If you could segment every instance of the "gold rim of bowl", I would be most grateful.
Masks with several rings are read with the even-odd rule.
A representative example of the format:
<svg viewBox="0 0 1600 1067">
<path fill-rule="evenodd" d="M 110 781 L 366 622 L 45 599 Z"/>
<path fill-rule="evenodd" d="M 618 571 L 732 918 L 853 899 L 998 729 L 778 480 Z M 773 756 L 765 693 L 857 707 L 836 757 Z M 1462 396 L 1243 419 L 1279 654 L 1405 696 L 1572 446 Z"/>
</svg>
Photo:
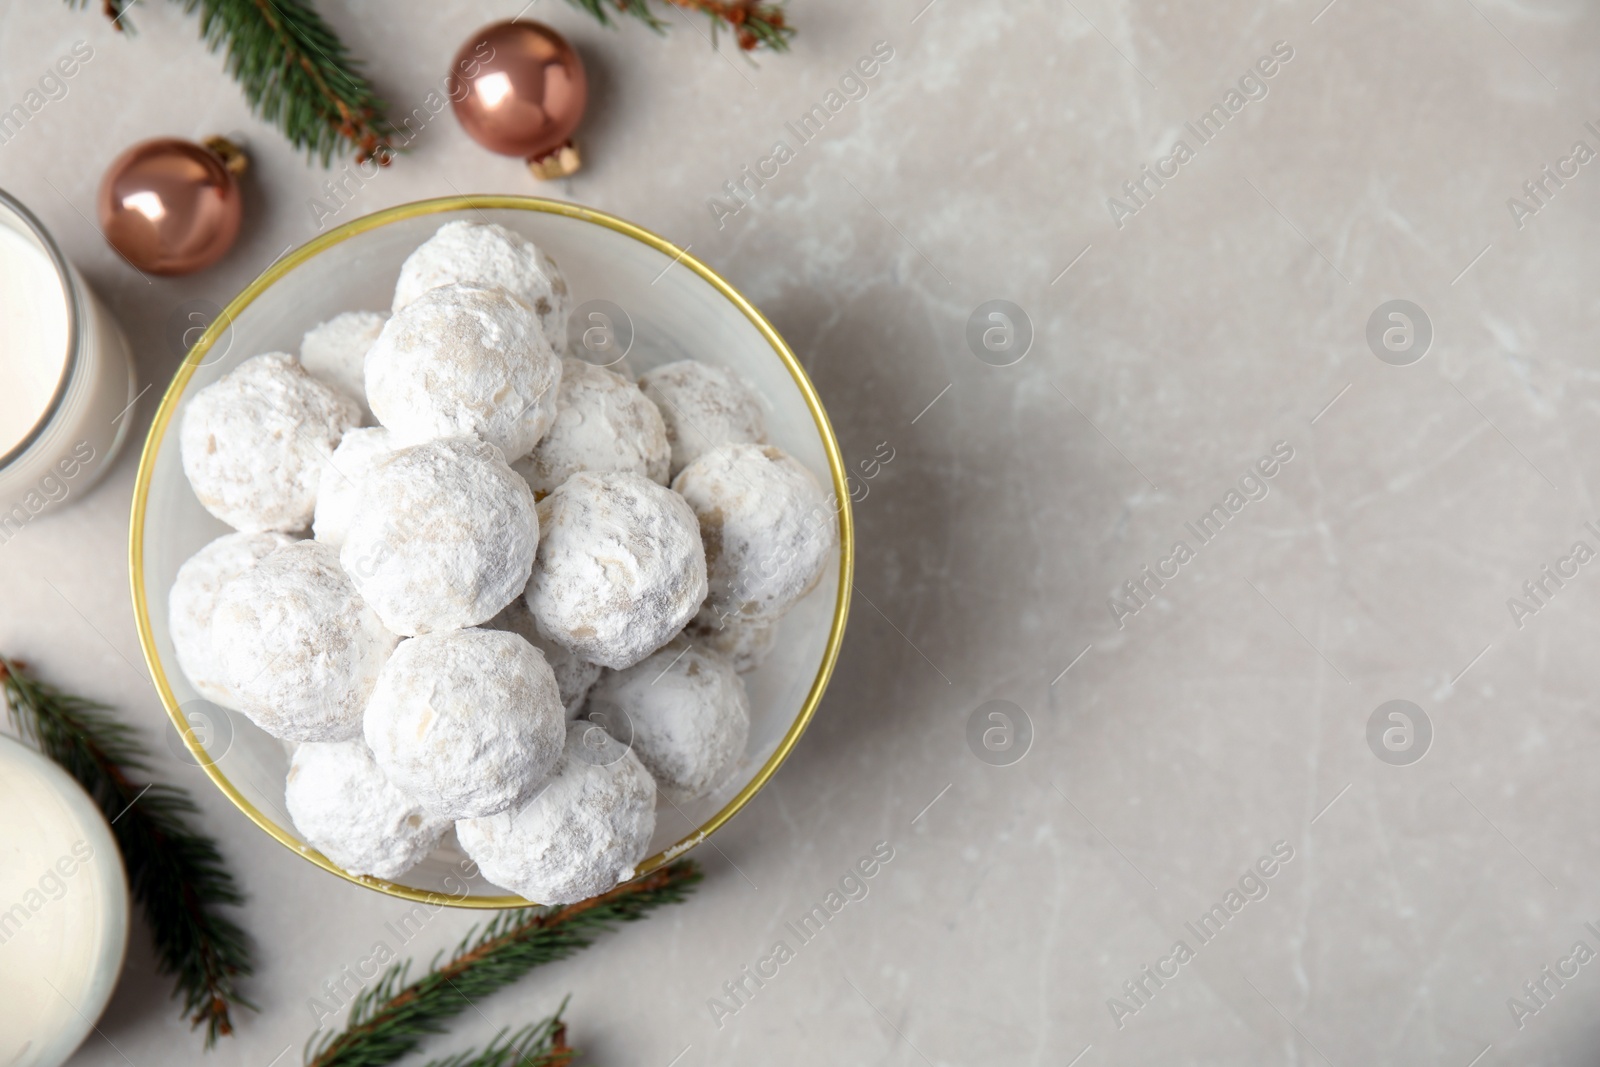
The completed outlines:
<svg viewBox="0 0 1600 1067">
<path fill-rule="evenodd" d="M 260 828 L 289 849 L 343 879 L 413 902 L 477 909 L 501 909 L 534 904 L 516 895 L 462 896 L 417 889 L 381 879 L 351 875 L 261 812 L 232 784 L 208 754 L 181 713 L 155 645 L 144 579 L 144 530 L 147 501 L 157 453 L 186 386 L 210 348 L 240 314 L 278 280 L 303 263 L 343 241 L 395 221 L 444 212 L 492 209 L 526 210 L 566 216 L 599 225 L 643 243 L 696 273 L 731 303 L 754 325 L 792 376 L 812 416 L 826 451 L 838 506 L 840 567 L 837 604 L 821 663 L 801 709 L 775 749 L 755 775 L 728 803 L 691 833 L 637 865 L 635 877 L 643 877 L 702 842 L 734 816 L 765 785 L 790 754 L 818 708 L 836 662 L 847 620 L 854 564 L 854 532 L 846 473 L 837 441 L 816 391 L 791 349 L 764 316 L 730 284 L 702 262 L 652 232 L 608 214 L 568 203 L 526 196 L 470 195 L 417 201 L 366 215 L 336 228 L 284 256 L 248 285 L 221 313 L 186 356 L 156 412 L 143 449 L 133 497 L 129 548 L 133 603 L 141 647 L 154 684 L 173 723 L 191 754 L 219 789 Z"/>
</svg>

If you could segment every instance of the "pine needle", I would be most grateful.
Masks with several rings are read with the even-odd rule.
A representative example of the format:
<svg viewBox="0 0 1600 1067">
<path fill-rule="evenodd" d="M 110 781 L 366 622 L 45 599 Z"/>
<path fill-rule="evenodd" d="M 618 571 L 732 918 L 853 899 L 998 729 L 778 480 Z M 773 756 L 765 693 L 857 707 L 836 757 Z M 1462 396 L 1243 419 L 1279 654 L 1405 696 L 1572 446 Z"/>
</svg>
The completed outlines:
<svg viewBox="0 0 1600 1067">
<path fill-rule="evenodd" d="M 781 4 L 759 0 L 658 0 L 684 10 L 704 13 L 711 21 L 713 46 L 719 29 L 728 28 L 734 32 L 740 48 L 747 51 L 763 47 L 775 52 L 785 52 L 795 31 L 786 21 Z M 657 32 L 664 32 L 668 24 L 654 12 L 649 0 L 568 0 L 572 5 L 590 14 L 605 26 L 613 26 L 613 14 L 638 19 Z"/>
<path fill-rule="evenodd" d="M 295 147 L 327 165 L 335 154 L 353 149 L 358 162 L 374 159 L 386 165 L 392 156 L 395 128 L 386 115 L 386 107 L 345 45 L 307 0 L 176 0 L 189 15 L 198 11 L 201 37 L 212 51 L 225 51 L 225 69 L 240 85 L 253 111 L 264 120 L 276 124 Z M 133 0 L 103 0 L 102 10 L 119 30 L 132 29 L 127 14 Z M 66 0 L 73 7 L 82 7 L 87 0 Z"/>
<path fill-rule="evenodd" d="M 658 33 L 664 33 L 669 25 L 657 16 L 649 5 L 648 0 L 567 0 L 571 5 L 591 15 L 604 26 L 611 27 L 617 25 L 613 18 L 613 11 L 625 16 L 637 19 Z"/>
<path fill-rule="evenodd" d="M 425 1067 L 567 1067 L 577 1052 L 566 1044 L 566 1026 L 561 1017 L 568 1003 L 564 999 L 554 1016 L 539 1023 L 527 1026 L 508 1036 L 504 1030 L 481 1052 L 475 1049 L 444 1059 L 430 1061 Z"/>
<path fill-rule="evenodd" d="M 149 774 L 149 757 L 131 727 L 113 717 L 108 706 L 73 696 L 27 675 L 21 662 L 0 657 L 0 686 L 9 715 L 19 732 L 70 774 L 88 792 L 108 820 L 124 861 L 132 891 L 151 929 L 161 969 L 176 976 L 174 995 L 182 995 L 185 1014 L 195 1028 L 205 1027 L 207 1048 L 232 1031 L 231 1006 L 255 1007 L 237 990 L 236 981 L 252 973 L 250 937 L 219 909 L 244 902 L 214 840 L 191 826 L 199 811 L 184 789 L 164 784 L 141 784 L 135 777 Z"/>
<path fill-rule="evenodd" d="M 467 1009 L 472 1002 L 514 982 L 539 965 L 565 958 L 593 943 L 600 934 L 623 922 L 637 921 L 661 905 L 682 902 L 702 875 L 694 861 L 681 860 L 591 900 L 555 908 L 524 908 L 504 912 L 481 928 L 472 928 L 445 962 L 436 956 L 427 973 L 415 981 L 408 980 L 410 961 L 394 964 L 373 985 L 353 999 L 344 1031 L 311 1039 L 304 1054 L 307 1067 L 380 1067 L 413 1052 L 426 1036 L 444 1032 L 444 1022 Z"/>
</svg>

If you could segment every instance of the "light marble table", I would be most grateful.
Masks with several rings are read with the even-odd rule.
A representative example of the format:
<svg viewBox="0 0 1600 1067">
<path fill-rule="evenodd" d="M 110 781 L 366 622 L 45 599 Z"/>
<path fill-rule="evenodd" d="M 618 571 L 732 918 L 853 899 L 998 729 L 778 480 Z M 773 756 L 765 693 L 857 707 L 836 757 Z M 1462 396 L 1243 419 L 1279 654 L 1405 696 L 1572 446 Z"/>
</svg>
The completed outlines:
<svg viewBox="0 0 1600 1067">
<path fill-rule="evenodd" d="M 1600 565 L 1560 564 L 1599 516 L 1600 370 L 1595 359 L 1600 165 L 1569 162 L 1575 141 L 1600 148 L 1600 15 L 1580 1 L 1430 0 L 1400 9 L 1366 0 L 1190 4 L 917 1 L 794 3 L 795 51 L 750 65 L 674 15 L 671 35 L 604 30 L 556 0 L 532 8 L 577 42 L 595 83 L 582 174 L 542 191 L 621 214 L 691 247 L 768 313 L 806 362 L 853 464 L 893 449 L 860 504 L 858 596 L 839 670 L 815 723 L 784 771 L 700 856 L 710 876 L 697 896 L 478 1006 L 436 1052 L 536 1017 L 570 990 L 574 1039 L 597 1065 L 870 1064 L 1584 1064 L 1600 1050 L 1600 964 L 1562 963 L 1600 927 L 1600 736 L 1593 708 Z M 163 330 L 184 300 L 226 300 L 280 252 L 311 237 L 324 175 L 253 118 L 175 4 L 140 4 L 136 39 L 116 37 L 95 11 L 13 1 L 0 19 L 0 104 L 22 97 L 50 59 L 86 38 L 96 56 L 0 155 L 0 183 L 40 213 L 137 342 L 142 377 L 164 383 L 177 363 Z M 141 670 L 125 572 L 126 517 L 137 454 L 130 448 L 102 487 L 0 550 L 0 646 L 159 733 L 164 716 Z M 320 985 L 360 958 L 406 906 L 328 877 L 270 841 L 163 748 L 162 774 L 193 786 L 245 885 L 261 964 L 248 990 L 264 1009 L 204 1062 L 249 1067 L 296 1063 Z M 201 277 L 147 284 L 115 257 L 87 220 L 103 165 L 136 138 L 242 131 L 255 160 L 246 233 L 229 259 Z M 421 101 L 466 33 L 516 4 L 321 2 L 394 101 Z M 74 1064 L 151 1066 L 204 1059 L 169 1002 L 141 931 L 113 1004 Z M 518 163 L 485 154 L 442 116 L 401 163 L 360 189 L 339 217 L 454 191 L 533 191 Z M 857 900 L 734 1012 L 710 1002 L 879 841 L 894 855 Z M 893 56 L 805 145 L 788 129 L 879 43 Z M 707 203 L 781 139 L 794 155 L 737 213 Z M 1011 301 L 1012 344 L 1031 329 L 1028 352 L 986 350 L 968 320 L 986 300 Z M 476 916 L 440 913 L 408 948 L 423 958 L 460 937 Z M 1368 721 L 1389 700 L 1408 700 L 1431 724 L 1426 759 L 1420 719 Z M 1401 320 L 1368 321 L 1389 300 L 1412 301 L 1410 352 Z M 1517 613 L 1507 603 L 1541 578 L 1551 592 Z M 1228 920 L 1219 935 L 1196 930 L 1216 904 Z M 1009 701 L 1012 748 L 988 702 Z M 1214 104 L 1227 123 L 1193 131 Z M 1557 589 L 1544 565 L 1577 571 Z"/>
</svg>

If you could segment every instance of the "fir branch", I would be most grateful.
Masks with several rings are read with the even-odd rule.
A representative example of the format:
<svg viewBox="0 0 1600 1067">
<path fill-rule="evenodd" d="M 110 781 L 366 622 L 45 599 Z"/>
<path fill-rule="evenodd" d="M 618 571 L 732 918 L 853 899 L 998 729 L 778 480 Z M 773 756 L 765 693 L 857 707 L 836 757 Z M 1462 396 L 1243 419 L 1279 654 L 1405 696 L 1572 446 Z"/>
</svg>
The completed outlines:
<svg viewBox="0 0 1600 1067">
<path fill-rule="evenodd" d="M 121 21 L 127 9 L 133 6 L 138 0 L 102 0 L 102 12 L 110 21 L 114 29 L 121 33 L 126 29 Z M 80 0 L 68 0 L 69 4 L 75 7 L 80 6 Z"/>
<path fill-rule="evenodd" d="M 568 1001 L 564 1000 L 555 1015 L 537 1024 L 531 1024 L 509 1036 L 503 1030 L 481 1053 L 476 1048 L 445 1059 L 431 1061 L 424 1067 L 568 1067 L 577 1052 L 566 1044 L 566 1024 L 561 1018 Z"/>
<path fill-rule="evenodd" d="M 684 859 L 587 901 L 555 908 L 534 907 L 505 911 L 480 929 L 473 926 L 445 963 L 436 956 L 427 974 L 413 982 L 408 980 L 410 960 L 390 966 L 376 983 L 353 999 L 344 1032 L 311 1038 L 306 1050 L 306 1067 L 379 1067 L 412 1052 L 426 1036 L 443 1032 L 445 1021 L 465 1010 L 471 1002 L 512 983 L 537 966 L 571 956 L 620 923 L 640 920 L 657 907 L 683 901 L 702 875 L 696 863 Z"/>
<path fill-rule="evenodd" d="M 374 159 L 385 166 L 393 156 L 396 130 L 386 115 L 386 107 L 345 45 L 311 5 L 310 0 L 176 0 L 189 15 L 198 11 L 201 37 L 212 51 L 225 50 L 225 69 L 239 83 L 253 111 L 263 120 L 277 124 L 293 145 L 327 165 L 336 152 L 353 148 L 358 162 Z M 103 0 L 103 10 L 120 31 L 129 23 L 124 17 L 133 0 Z M 87 0 L 66 0 L 73 7 L 83 6 Z"/>
<path fill-rule="evenodd" d="M 255 1007 L 238 990 L 236 981 L 252 973 L 250 938 L 239 925 L 219 912 L 223 905 L 240 905 L 244 899 L 213 839 L 190 826 L 199 811 L 184 789 L 164 784 L 141 784 L 136 777 L 149 774 L 149 757 L 132 727 L 114 718 L 107 706 L 69 694 L 29 676 L 20 662 L 0 657 L 0 686 L 8 712 L 17 729 L 82 785 L 108 819 L 125 864 L 132 891 L 150 926 L 162 971 L 176 975 L 174 994 L 183 996 L 184 1012 L 194 1027 L 205 1027 L 207 1048 L 232 1031 L 231 1006 Z"/>
<path fill-rule="evenodd" d="M 747 51 L 763 47 L 775 52 L 786 51 L 795 31 L 786 21 L 781 3 L 764 0 L 657 0 L 684 10 L 702 12 L 711 20 L 713 45 L 719 30 L 725 27 L 734 31 L 740 48 Z M 658 33 L 666 31 L 667 23 L 657 15 L 648 0 L 568 0 L 572 5 L 590 14 L 604 25 L 613 26 L 613 13 L 640 20 Z"/>
</svg>

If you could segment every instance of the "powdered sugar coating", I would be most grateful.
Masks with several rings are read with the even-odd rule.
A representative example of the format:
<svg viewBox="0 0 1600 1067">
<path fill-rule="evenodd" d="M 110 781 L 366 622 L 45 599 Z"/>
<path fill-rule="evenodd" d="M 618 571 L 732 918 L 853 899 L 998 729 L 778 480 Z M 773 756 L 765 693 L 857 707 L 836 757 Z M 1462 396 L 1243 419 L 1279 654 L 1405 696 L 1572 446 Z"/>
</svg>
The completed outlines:
<svg viewBox="0 0 1600 1067">
<path fill-rule="evenodd" d="M 179 435 L 183 469 L 200 503 L 215 516 L 239 530 L 292 532 L 305 529 L 312 517 L 323 460 L 334 450 L 345 432 L 360 425 L 362 411 L 352 400 L 310 376 L 294 356 L 273 351 L 247 360 L 223 377 L 196 393 L 184 410 Z"/>
<path fill-rule="evenodd" d="M 349 874 L 392 880 L 409 870 L 432 851 L 453 822 L 428 812 L 388 780 L 362 740 L 342 742 L 300 744 L 291 758 L 285 789 L 285 806 L 295 825 L 307 841 Z"/>
<path fill-rule="evenodd" d="M 716 612 L 702 608 L 685 631 L 696 643 L 725 657 L 731 662 L 736 672 L 743 674 L 756 669 L 767 659 L 777 643 L 779 621 L 748 618 L 736 614 L 720 618 Z"/>
<path fill-rule="evenodd" d="M 538 403 L 558 387 L 562 366 L 530 307 L 505 289 L 454 283 L 424 292 L 388 320 L 365 362 L 366 396 L 374 414 L 392 433 L 397 444 L 413 444 L 442 437 L 478 435 L 499 447 L 511 461 L 529 454 L 545 427 L 546 414 Z"/>
<path fill-rule="evenodd" d="M 393 300 L 393 311 L 398 311 L 435 287 L 462 282 L 507 289 L 536 312 L 545 335 L 557 349 L 564 349 L 571 302 L 567 281 L 554 260 L 529 240 L 499 224 L 459 220 L 446 224 L 412 253 L 402 265 Z"/>
<path fill-rule="evenodd" d="M 561 759 L 539 795 L 521 810 L 456 823 L 459 843 L 489 881 L 541 904 L 572 904 L 604 892 L 633 877 L 635 865 L 646 856 L 655 825 L 655 783 L 636 756 L 589 722 L 569 724 Z"/>
<path fill-rule="evenodd" d="M 640 377 L 627 356 L 608 357 L 602 352 L 589 352 L 580 335 L 577 339 L 571 339 L 570 334 L 566 352 L 568 358 L 582 359 L 592 366 L 610 371 L 637 385 Z"/>
<path fill-rule="evenodd" d="M 619 670 L 635 664 L 674 636 L 694 614 L 706 594 L 706 562 L 694 516 L 682 498 L 639 474 L 581 472 L 571 476 L 539 504 L 540 545 L 525 596 L 541 633 L 586 660 Z"/>
<path fill-rule="evenodd" d="M 385 668 L 367 709 L 363 734 L 378 763 L 391 782 L 435 814 L 453 819 L 479 818 L 499 813 L 529 797 L 556 764 L 565 737 L 565 717 L 556 681 L 541 653 L 515 633 L 473 628 L 416 637 L 401 643 Z"/>
<path fill-rule="evenodd" d="M 554 424 L 559 412 L 559 383 L 546 391 L 528 413 L 530 433 L 536 440 L 542 440 Z"/>
<path fill-rule="evenodd" d="M 626 738 L 630 727 L 632 748 L 654 779 L 662 796 L 681 805 L 709 795 L 727 778 L 746 748 L 750 723 L 750 710 L 745 685 L 727 659 L 703 647 L 677 640 L 625 671 L 606 673 L 592 691 L 586 715 Z"/>
<path fill-rule="evenodd" d="M 721 445 L 731 443 L 765 443 L 767 439 L 764 408 L 759 394 L 732 370 L 691 359 L 668 363 L 649 370 L 638 381 L 643 392 L 657 405 L 663 417 L 671 449 L 670 475 L 674 477 L 702 454 Z"/>
<path fill-rule="evenodd" d="M 373 417 L 366 401 L 364 367 L 366 354 L 378 338 L 387 316 L 372 311 L 348 311 L 340 314 L 306 332 L 301 340 L 300 362 L 311 375 L 357 402 L 366 421 L 370 422 Z"/>
<path fill-rule="evenodd" d="M 665 426 L 658 409 L 631 381 L 579 358 L 564 359 L 555 421 L 529 456 L 513 465 L 538 494 L 550 493 L 576 471 L 632 471 L 663 485 L 667 482 L 670 452 Z"/>
<path fill-rule="evenodd" d="M 319 479 L 319 488 L 312 526 L 314 537 L 337 550 L 342 547 L 359 501 L 360 488 L 367 476 L 378 462 L 390 455 L 393 449 L 388 431 L 381 427 L 349 430 L 326 461 Z"/>
<path fill-rule="evenodd" d="M 234 707 L 236 699 L 222 681 L 221 672 L 212 648 L 212 623 L 217 603 L 224 585 L 248 571 L 276 549 L 292 542 L 293 538 L 277 532 L 237 532 L 217 538 L 194 554 L 180 567 L 169 593 L 168 628 L 181 669 L 201 696 L 223 706 Z"/>
<path fill-rule="evenodd" d="M 273 737 L 296 741 L 340 741 L 359 736 L 364 708 L 383 667 L 398 639 L 385 629 L 340 568 L 336 552 L 318 541 L 304 540 L 280 547 L 222 589 L 213 620 L 212 643 L 226 688 L 236 696 L 237 707 Z"/>
<path fill-rule="evenodd" d="M 532 492 L 525 481 L 508 467 L 497 447 L 472 438 L 448 438 L 397 450 L 374 466 L 361 484 L 358 502 L 339 557 L 357 587 L 389 629 L 407 636 L 476 625 L 490 620 L 524 588 L 532 568 L 539 536 Z"/>
<path fill-rule="evenodd" d="M 568 721 L 578 717 L 590 689 L 599 678 L 604 668 L 580 658 L 562 646 L 538 633 L 536 624 L 524 598 L 515 597 L 503 611 L 487 624 L 487 628 L 517 633 L 543 654 L 556 679 Z"/>
<path fill-rule="evenodd" d="M 835 517 L 815 477 L 804 466 L 777 447 L 734 443 L 704 454 L 676 477 L 672 488 L 683 496 L 697 516 L 706 550 L 709 591 L 704 605 L 717 619 L 736 614 L 751 618 L 776 619 L 815 586 L 826 567 L 835 537 Z"/>
</svg>

